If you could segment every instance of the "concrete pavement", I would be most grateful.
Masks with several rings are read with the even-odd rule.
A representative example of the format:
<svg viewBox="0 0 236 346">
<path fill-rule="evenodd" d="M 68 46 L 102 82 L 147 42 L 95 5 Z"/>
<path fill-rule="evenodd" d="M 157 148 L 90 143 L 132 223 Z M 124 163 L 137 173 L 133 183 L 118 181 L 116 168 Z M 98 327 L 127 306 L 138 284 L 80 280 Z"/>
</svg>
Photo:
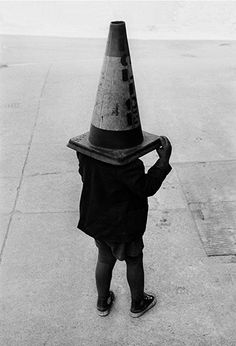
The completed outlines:
<svg viewBox="0 0 236 346">
<path fill-rule="evenodd" d="M 111 314 L 106 318 L 97 317 L 95 309 L 96 295 L 94 276 L 96 249 L 92 240 L 76 229 L 81 182 L 77 172 L 75 153 L 66 147 L 68 139 L 89 129 L 105 45 L 105 40 L 56 39 L 2 37 L 3 50 L 1 74 L 1 132 L 0 201 L 1 223 L 0 237 L 1 245 L 1 329 L 0 344 L 13 346 L 52 345 L 78 346 L 115 345 L 141 346 L 146 345 L 165 346 L 234 346 L 236 342 L 235 322 L 236 318 L 235 195 L 235 164 L 236 48 L 236 42 L 210 41 L 130 41 L 130 49 L 142 126 L 144 130 L 169 136 L 173 144 L 172 171 L 158 193 L 149 199 L 150 210 L 145 240 L 144 260 L 146 275 L 146 289 L 158 293 L 158 306 L 139 319 L 133 321 L 128 314 L 130 302 L 129 292 L 125 277 L 125 265 L 121 261 L 115 266 L 112 286 L 117 298 Z M 153 152 L 142 158 L 147 168 L 153 163 L 157 155 Z M 212 240 L 217 233 L 216 241 Z"/>
</svg>

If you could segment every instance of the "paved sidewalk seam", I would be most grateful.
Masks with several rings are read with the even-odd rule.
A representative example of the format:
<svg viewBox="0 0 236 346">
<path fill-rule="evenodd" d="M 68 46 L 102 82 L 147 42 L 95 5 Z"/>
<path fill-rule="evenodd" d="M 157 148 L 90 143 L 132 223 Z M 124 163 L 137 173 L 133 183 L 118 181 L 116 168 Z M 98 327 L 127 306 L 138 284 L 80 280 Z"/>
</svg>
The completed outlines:
<svg viewBox="0 0 236 346">
<path fill-rule="evenodd" d="M 38 211 L 32 212 L 34 211 L 30 212 L 24 212 L 17 210 L 14 213 L 14 215 L 30 215 L 47 214 L 74 214 L 72 213 L 77 214 L 78 212 L 78 210 L 73 210 L 57 211 L 42 211 L 36 212 Z"/>
<path fill-rule="evenodd" d="M 199 239 L 199 244 L 201 244 L 201 248 L 206 257 L 207 257 L 206 251 L 205 250 L 204 245 L 200 236 L 197 225 L 196 221 L 193 216 L 192 212 L 190 208 L 190 204 L 192 204 L 188 202 L 187 198 L 182 185 L 182 182 L 179 176 L 178 171 L 179 170 L 175 170 L 176 172 L 176 174 L 180 187 L 185 200 L 187 206 L 186 210 L 187 209 L 190 215 L 194 225 L 195 232 L 196 232 Z"/>
<path fill-rule="evenodd" d="M 24 175 L 24 173 L 28 158 L 33 138 L 35 129 L 36 127 L 40 112 L 41 101 L 43 94 L 48 78 L 52 65 L 53 64 L 50 64 L 43 84 L 40 92 L 38 104 L 35 118 L 32 130 L 31 136 L 29 141 L 26 155 L 25 160 L 23 164 L 21 175 L 19 183 L 17 187 L 17 191 L 15 200 L 13 206 L 13 208 L 10 214 L 10 218 L 8 223 L 6 232 L 4 237 L 2 246 L 0 254 L 0 263 L 1 265 L 4 250 L 7 240 L 12 220 L 15 210 L 19 195 L 20 190 L 22 183 Z"/>
<path fill-rule="evenodd" d="M 39 173 L 41 172 L 29 174 L 25 174 L 25 177 L 33 177 L 37 176 L 52 175 L 58 175 L 68 173 L 75 173 L 75 171 L 73 170 L 65 170 L 67 171 L 55 172 L 51 172 Z"/>
<path fill-rule="evenodd" d="M 221 163 L 223 164 L 228 163 L 232 163 L 236 162 L 236 159 L 231 159 L 227 160 L 212 160 L 208 161 L 210 160 L 196 161 L 190 161 L 182 162 L 184 161 L 179 162 L 175 161 L 177 162 L 171 162 L 172 165 L 184 165 L 201 164 L 210 164 Z"/>
</svg>

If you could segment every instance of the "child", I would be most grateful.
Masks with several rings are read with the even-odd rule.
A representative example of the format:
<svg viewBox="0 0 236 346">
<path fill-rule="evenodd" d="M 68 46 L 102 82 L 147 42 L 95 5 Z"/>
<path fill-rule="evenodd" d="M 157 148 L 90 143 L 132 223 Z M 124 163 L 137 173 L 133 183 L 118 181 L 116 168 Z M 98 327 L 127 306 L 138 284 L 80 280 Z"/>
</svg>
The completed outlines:
<svg viewBox="0 0 236 346">
<path fill-rule="evenodd" d="M 105 316 L 109 314 L 114 298 L 114 294 L 110 289 L 113 268 L 117 260 L 125 260 L 127 267 L 127 279 L 130 289 L 132 300 L 130 314 L 133 317 L 139 317 L 156 304 L 156 296 L 144 292 L 143 245 L 142 237 L 145 231 L 148 211 L 148 204 L 147 197 L 154 195 L 161 185 L 167 175 L 171 170 L 169 163 L 172 147 L 167 137 L 160 137 L 161 146 L 155 149 L 160 157 L 155 164 L 150 168 L 146 175 L 142 161 L 138 159 L 124 166 L 111 165 L 94 159 L 90 157 L 77 152 L 77 156 L 79 161 L 79 172 L 82 178 L 83 186 L 80 203 L 80 219 L 77 227 L 95 239 L 96 246 L 98 247 L 98 257 L 95 275 L 98 295 L 97 304 L 97 308 L 99 316 Z"/>
</svg>

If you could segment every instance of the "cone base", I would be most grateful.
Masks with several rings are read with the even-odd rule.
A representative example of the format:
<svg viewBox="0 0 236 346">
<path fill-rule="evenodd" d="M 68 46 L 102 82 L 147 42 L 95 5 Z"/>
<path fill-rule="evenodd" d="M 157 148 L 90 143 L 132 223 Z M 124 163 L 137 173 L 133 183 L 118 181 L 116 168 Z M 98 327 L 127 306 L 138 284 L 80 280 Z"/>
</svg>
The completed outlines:
<svg viewBox="0 0 236 346">
<path fill-rule="evenodd" d="M 108 149 L 94 146 L 88 141 L 89 135 L 89 131 L 83 134 L 76 137 L 70 139 L 67 145 L 70 148 L 74 150 L 98 160 L 111 164 L 116 165 L 123 165 L 127 164 L 144 155 L 157 148 L 158 144 L 160 144 L 160 136 L 159 136 L 143 131 L 143 138 L 144 138 L 142 143 L 134 147 L 126 149 Z"/>
</svg>

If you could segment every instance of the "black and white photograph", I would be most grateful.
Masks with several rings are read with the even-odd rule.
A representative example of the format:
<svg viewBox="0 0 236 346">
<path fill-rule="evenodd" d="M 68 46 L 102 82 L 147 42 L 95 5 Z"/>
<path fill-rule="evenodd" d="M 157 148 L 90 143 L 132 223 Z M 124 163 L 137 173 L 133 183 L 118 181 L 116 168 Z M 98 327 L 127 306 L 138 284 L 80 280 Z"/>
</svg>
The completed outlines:
<svg viewBox="0 0 236 346">
<path fill-rule="evenodd" d="M 113 1 L 0 1 L 0 346 L 236 346 L 236 1 L 199 0 Z"/>
</svg>

